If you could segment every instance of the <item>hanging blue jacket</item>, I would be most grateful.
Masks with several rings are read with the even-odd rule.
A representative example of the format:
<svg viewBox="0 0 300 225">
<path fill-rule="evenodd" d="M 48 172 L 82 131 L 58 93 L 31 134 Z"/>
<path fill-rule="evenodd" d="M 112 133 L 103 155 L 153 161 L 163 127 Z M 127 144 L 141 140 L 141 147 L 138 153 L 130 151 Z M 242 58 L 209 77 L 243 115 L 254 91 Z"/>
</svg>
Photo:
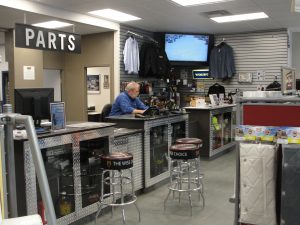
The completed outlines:
<svg viewBox="0 0 300 225">
<path fill-rule="evenodd" d="M 210 63 L 209 72 L 211 77 L 216 78 L 226 79 L 231 78 L 235 75 L 236 72 L 234 58 L 233 48 L 224 42 L 222 42 L 222 43 L 213 48 L 210 54 Z"/>
</svg>

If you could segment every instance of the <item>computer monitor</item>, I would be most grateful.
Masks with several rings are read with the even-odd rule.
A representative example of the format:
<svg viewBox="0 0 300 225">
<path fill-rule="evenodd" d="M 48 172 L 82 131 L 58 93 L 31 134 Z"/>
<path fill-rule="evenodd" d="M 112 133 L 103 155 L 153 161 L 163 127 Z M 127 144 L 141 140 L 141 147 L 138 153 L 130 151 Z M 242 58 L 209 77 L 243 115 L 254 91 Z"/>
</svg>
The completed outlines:
<svg viewBox="0 0 300 225">
<path fill-rule="evenodd" d="M 34 121 L 36 127 L 40 127 L 40 123 L 42 119 L 49 119 L 50 121 L 50 103 L 54 102 L 54 89 L 52 88 L 32 88 L 28 89 L 15 89 L 15 112 L 18 113 L 25 115 L 29 115 L 33 117 Z"/>
</svg>

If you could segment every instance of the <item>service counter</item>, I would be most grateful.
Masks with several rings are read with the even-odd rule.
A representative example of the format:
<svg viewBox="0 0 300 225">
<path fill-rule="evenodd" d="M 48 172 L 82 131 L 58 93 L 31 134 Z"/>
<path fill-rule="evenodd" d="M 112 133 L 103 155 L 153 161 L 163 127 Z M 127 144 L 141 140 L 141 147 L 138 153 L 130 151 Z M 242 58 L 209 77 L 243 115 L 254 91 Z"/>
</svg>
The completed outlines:
<svg viewBox="0 0 300 225">
<path fill-rule="evenodd" d="M 38 140 L 45 166 L 58 224 L 62 225 L 66 224 L 70 224 L 96 212 L 98 208 L 97 205 L 101 191 L 101 168 L 100 161 L 98 157 L 101 154 L 116 151 L 128 151 L 134 154 L 135 190 L 143 189 L 142 130 L 115 129 L 114 123 L 77 123 L 69 126 L 64 130 L 38 135 Z M 34 214 L 39 213 L 45 221 L 45 212 L 36 178 L 35 171 L 28 141 L 26 138 L 19 137 L 15 141 L 15 161 L 17 189 L 17 207 L 19 216 Z M 109 187 L 106 186 L 105 193 L 109 191 Z"/>
<path fill-rule="evenodd" d="M 234 109 L 236 105 L 230 104 L 219 106 L 210 107 L 212 106 L 198 107 L 185 107 L 186 111 L 190 113 L 189 117 L 190 119 L 190 137 L 199 138 L 203 140 L 203 147 L 201 150 L 200 155 L 207 158 L 211 158 L 216 157 L 226 151 L 232 148 L 235 144 L 233 133 L 234 129 L 233 128 L 235 114 Z"/>
<path fill-rule="evenodd" d="M 188 128 L 189 124 L 188 122 L 189 114 L 172 114 L 168 115 L 164 115 L 142 118 L 137 118 L 133 115 L 126 115 L 106 117 L 108 121 L 116 124 L 117 127 L 135 129 L 142 129 L 143 131 L 144 167 L 144 179 L 145 187 L 147 188 L 158 183 L 163 180 L 169 177 L 168 166 L 168 162 L 169 148 L 175 141 L 178 138 L 188 137 Z"/>
</svg>

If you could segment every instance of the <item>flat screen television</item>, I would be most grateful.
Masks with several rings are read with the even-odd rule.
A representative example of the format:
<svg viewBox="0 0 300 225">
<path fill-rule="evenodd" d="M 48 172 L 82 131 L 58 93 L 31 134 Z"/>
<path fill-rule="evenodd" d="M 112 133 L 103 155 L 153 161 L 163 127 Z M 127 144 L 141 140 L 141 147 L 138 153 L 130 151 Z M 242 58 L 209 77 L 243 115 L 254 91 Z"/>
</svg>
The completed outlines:
<svg viewBox="0 0 300 225">
<path fill-rule="evenodd" d="M 25 115 L 29 115 L 33 118 L 35 125 L 35 127 L 40 127 L 40 123 L 42 119 L 49 119 L 50 121 L 50 103 L 54 102 L 54 89 L 52 88 L 32 88 L 28 89 L 15 89 L 15 112 L 18 113 Z"/>
<path fill-rule="evenodd" d="M 195 34 L 173 33 L 165 33 L 164 38 L 164 44 L 165 50 L 171 65 L 199 67 L 200 66 L 209 66 L 209 59 L 210 51 L 214 44 L 214 39 L 212 35 L 202 34 Z"/>
</svg>

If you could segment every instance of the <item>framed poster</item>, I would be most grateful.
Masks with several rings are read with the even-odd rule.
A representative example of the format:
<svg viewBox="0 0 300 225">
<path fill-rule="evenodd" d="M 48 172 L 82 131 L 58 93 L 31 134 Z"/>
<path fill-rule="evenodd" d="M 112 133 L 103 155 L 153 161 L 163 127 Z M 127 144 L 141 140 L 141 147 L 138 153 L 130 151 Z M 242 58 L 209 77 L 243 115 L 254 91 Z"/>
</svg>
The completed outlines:
<svg viewBox="0 0 300 225">
<path fill-rule="evenodd" d="M 109 75 L 104 75 L 103 78 L 104 79 L 103 82 L 103 88 L 105 89 L 109 89 Z"/>
<path fill-rule="evenodd" d="M 53 131 L 58 130 L 65 129 L 66 125 L 65 107 L 65 103 L 63 102 L 58 102 L 56 103 L 50 103 L 50 107 L 51 119 L 52 126 L 51 127 Z"/>
<path fill-rule="evenodd" d="M 282 67 L 282 93 L 285 94 L 291 94 L 295 92 L 296 92 L 296 85 L 295 70 L 294 68 L 286 67 Z"/>
<path fill-rule="evenodd" d="M 100 94 L 100 82 L 101 84 L 100 76 L 102 75 L 98 74 L 96 75 L 87 75 L 87 90 L 88 94 Z"/>
</svg>

